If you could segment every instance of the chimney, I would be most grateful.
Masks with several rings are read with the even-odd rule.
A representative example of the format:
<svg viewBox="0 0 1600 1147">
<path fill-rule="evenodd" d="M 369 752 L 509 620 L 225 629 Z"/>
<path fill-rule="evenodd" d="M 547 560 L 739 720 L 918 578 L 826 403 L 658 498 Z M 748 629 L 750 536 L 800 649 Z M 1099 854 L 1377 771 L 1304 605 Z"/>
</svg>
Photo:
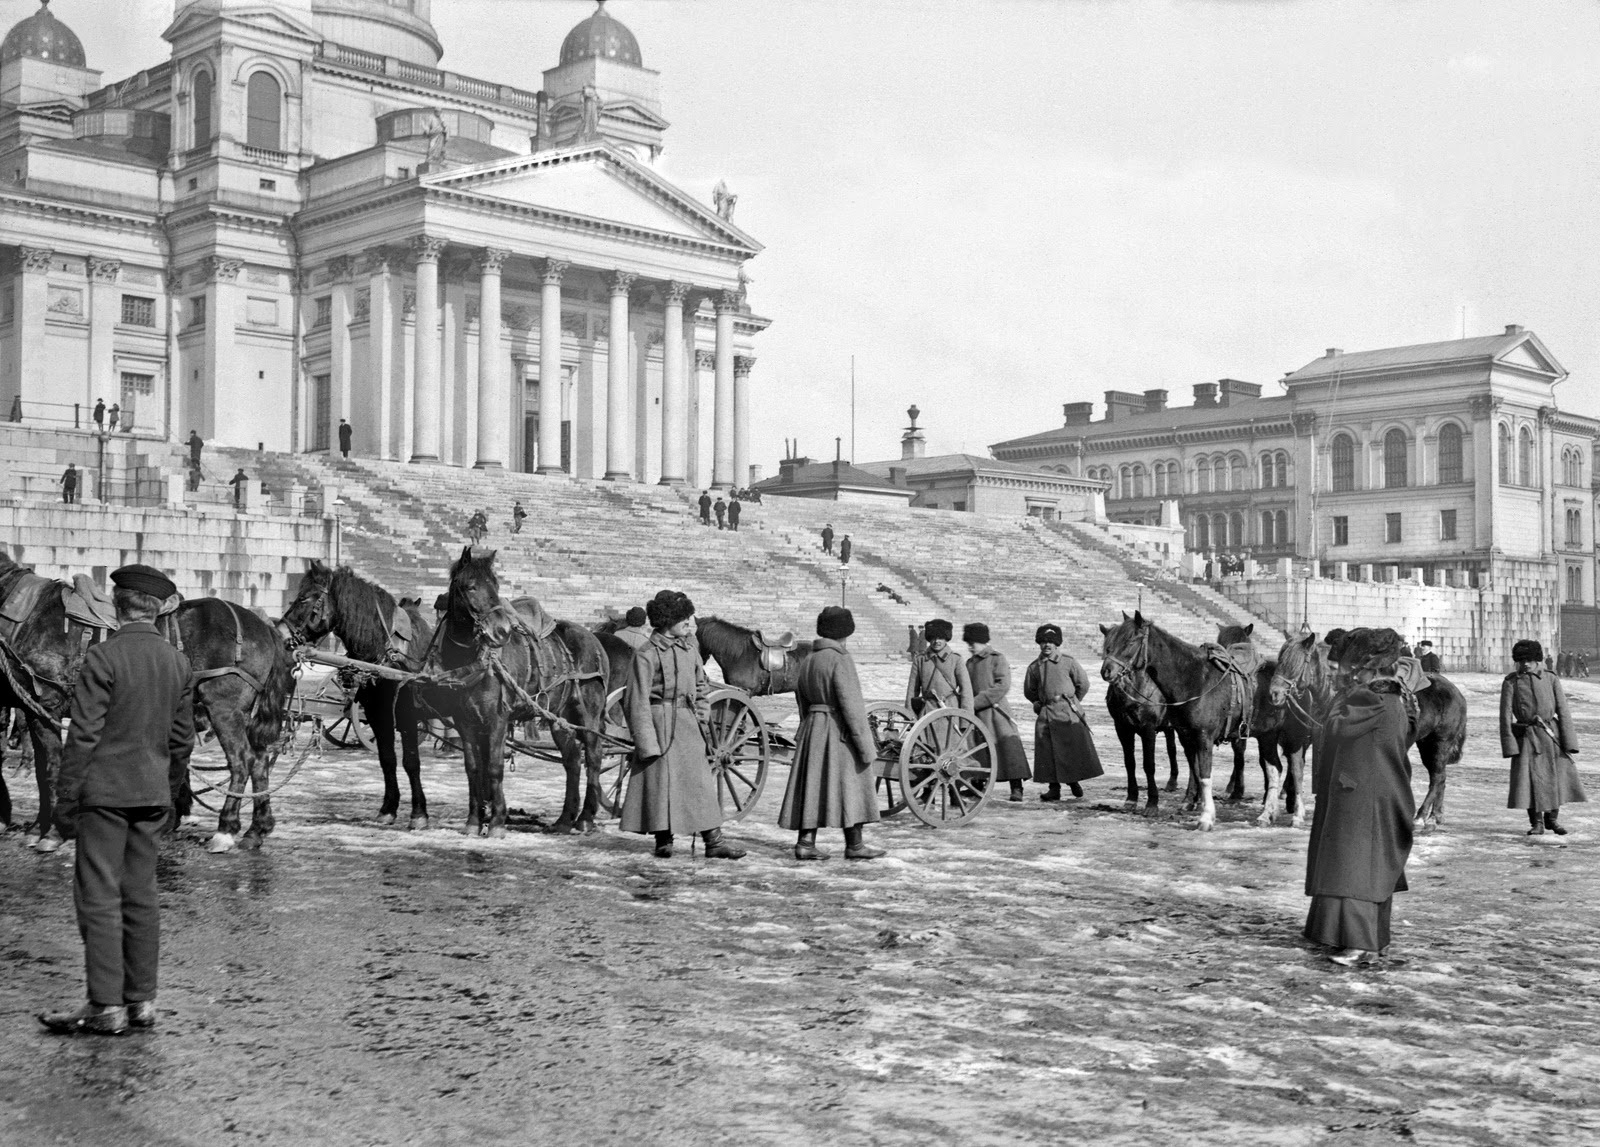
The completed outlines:
<svg viewBox="0 0 1600 1147">
<path fill-rule="evenodd" d="M 921 411 L 913 404 L 907 411 L 910 423 L 902 437 L 902 461 L 925 457 L 926 442 L 923 434 L 916 424 Z"/>
<path fill-rule="evenodd" d="M 1143 412 L 1145 408 L 1145 399 L 1136 393 L 1113 390 L 1105 391 L 1106 411 L 1106 421 L 1116 421 L 1120 415 L 1124 420 L 1127 416 Z"/>
<path fill-rule="evenodd" d="M 1168 398 L 1168 391 L 1164 389 L 1153 389 L 1144 391 L 1144 412 L 1149 413 L 1165 412 Z"/>
<path fill-rule="evenodd" d="M 1215 407 L 1217 403 L 1217 385 L 1213 383 L 1202 383 L 1193 385 L 1194 407 Z"/>
<path fill-rule="evenodd" d="M 1064 426 L 1086 426 L 1091 423 L 1093 412 L 1093 402 L 1079 402 L 1063 404 Z"/>
<path fill-rule="evenodd" d="M 903 488 L 907 486 L 907 468 L 903 466 L 897 466 L 891 465 L 889 468 L 889 479 L 892 485 Z"/>
<path fill-rule="evenodd" d="M 798 470 L 811 463 L 809 458 L 796 454 L 780 461 L 779 482 L 785 484 L 790 484 L 794 482 Z"/>
<path fill-rule="evenodd" d="M 1260 384 L 1251 383 L 1227 378 L 1218 380 L 1217 386 L 1222 406 L 1228 406 L 1234 400 L 1260 397 L 1262 388 Z"/>
<path fill-rule="evenodd" d="M 1520 334 L 1524 332 L 1523 326 L 1516 324 L 1507 324 L 1505 328 L 1505 334 L 1509 335 Z"/>
<path fill-rule="evenodd" d="M 1325 354 L 1325 358 L 1333 358 L 1343 354 L 1345 352 L 1341 349 L 1343 348 L 1331 347 L 1326 349 Z"/>
</svg>

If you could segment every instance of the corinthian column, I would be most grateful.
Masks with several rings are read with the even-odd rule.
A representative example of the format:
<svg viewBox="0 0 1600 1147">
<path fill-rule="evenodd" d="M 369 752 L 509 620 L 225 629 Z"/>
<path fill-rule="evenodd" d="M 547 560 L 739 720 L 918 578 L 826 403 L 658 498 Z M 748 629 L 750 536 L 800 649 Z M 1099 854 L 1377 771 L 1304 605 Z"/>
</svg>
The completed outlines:
<svg viewBox="0 0 1600 1147">
<path fill-rule="evenodd" d="M 735 432 L 733 327 L 735 315 L 739 308 L 738 295 L 730 290 L 720 293 L 715 303 L 716 317 L 715 340 L 713 484 L 717 489 L 726 489 L 734 485 L 734 436 Z"/>
<path fill-rule="evenodd" d="M 750 356 L 734 356 L 734 431 L 733 454 L 733 483 L 736 488 L 749 484 L 750 375 L 756 360 Z"/>
<path fill-rule="evenodd" d="M 439 460 L 440 436 L 441 401 L 438 319 L 438 263 L 447 242 L 440 238 L 420 234 L 411 240 L 411 253 L 415 263 L 415 296 L 413 439 L 412 462 Z"/>
<path fill-rule="evenodd" d="M 629 292 L 636 275 L 618 270 L 612 274 L 610 288 L 610 322 L 607 363 L 607 439 L 605 480 L 629 480 L 632 476 L 630 461 L 628 413 L 629 381 Z"/>
<path fill-rule="evenodd" d="M 661 485 L 683 484 L 687 479 L 686 458 L 688 438 L 688 411 L 683 338 L 683 305 L 691 286 L 682 282 L 670 282 L 666 290 L 664 313 Z"/>
<path fill-rule="evenodd" d="M 511 252 L 501 249 L 487 248 L 478 253 L 477 264 L 480 275 L 478 401 L 477 409 L 478 443 L 476 469 L 503 469 L 510 460 L 508 422 L 510 415 L 510 394 L 500 337 L 501 315 L 501 270 Z"/>
<path fill-rule="evenodd" d="M 548 474 L 561 473 L 562 369 L 562 328 L 561 324 L 562 276 L 570 264 L 566 261 L 551 259 L 546 261 L 542 284 L 540 320 L 540 344 L 539 421 L 537 473 Z"/>
</svg>

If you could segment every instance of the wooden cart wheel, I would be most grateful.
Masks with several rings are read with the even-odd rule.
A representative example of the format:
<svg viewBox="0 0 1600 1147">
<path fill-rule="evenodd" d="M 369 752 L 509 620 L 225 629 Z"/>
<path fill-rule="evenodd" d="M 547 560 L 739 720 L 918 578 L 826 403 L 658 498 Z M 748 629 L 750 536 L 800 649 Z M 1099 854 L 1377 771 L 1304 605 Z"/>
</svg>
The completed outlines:
<svg viewBox="0 0 1600 1147">
<path fill-rule="evenodd" d="M 770 736 L 763 718 L 751 705 L 746 694 L 734 689 L 720 689 L 709 697 L 710 714 L 706 729 L 710 761 L 716 778 L 718 798 L 727 821 L 738 821 L 753 808 L 764 788 L 772 751 Z"/>
<path fill-rule="evenodd" d="M 932 827 L 951 827 L 969 822 L 976 816 L 993 789 L 994 755 L 986 728 L 975 716 L 961 709 L 941 708 L 926 712 L 909 730 L 900 752 L 900 783 L 912 814 Z"/>
<path fill-rule="evenodd" d="M 899 782 L 899 757 L 905 738 L 917 719 L 905 705 L 889 702 L 875 702 L 867 706 L 867 720 L 877 751 L 874 769 L 881 817 L 893 816 L 905 810 L 906 802 Z"/>
<path fill-rule="evenodd" d="M 343 716 L 325 726 L 323 732 L 329 742 L 341 748 L 362 748 L 368 751 L 376 751 L 375 738 L 358 701 L 352 696 L 346 704 Z"/>
<path fill-rule="evenodd" d="M 602 757 L 600 772 L 600 805 L 611 816 L 620 816 L 623 802 L 625 781 L 632 755 L 630 750 L 603 739 L 600 745 Z M 608 736 L 626 739 L 629 735 L 623 705 L 626 689 L 621 687 L 608 694 L 605 714 L 604 731 Z"/>
</svg>

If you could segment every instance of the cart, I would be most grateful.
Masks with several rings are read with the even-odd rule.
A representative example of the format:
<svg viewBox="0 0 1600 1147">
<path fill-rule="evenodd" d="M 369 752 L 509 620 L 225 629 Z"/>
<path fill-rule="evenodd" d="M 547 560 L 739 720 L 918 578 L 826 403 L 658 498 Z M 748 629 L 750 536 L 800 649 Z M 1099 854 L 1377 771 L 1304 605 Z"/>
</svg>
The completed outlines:
<svg viewBox="0 0 1600 1147">
<path fill-rule="evenodd" d="M 883 817 L 893 816 L 907 809 L 919 820 L 934 828 L 953 827 L 969 823 L 977 816 L 993 790 L 995 753 L 986 726 L 972 714 L 957 708 L 933 708 L 918 717 L 905 705 L 876 701 L 867 706 L 868 724 L 878 751 L 874 766 Z"/>
</svg>

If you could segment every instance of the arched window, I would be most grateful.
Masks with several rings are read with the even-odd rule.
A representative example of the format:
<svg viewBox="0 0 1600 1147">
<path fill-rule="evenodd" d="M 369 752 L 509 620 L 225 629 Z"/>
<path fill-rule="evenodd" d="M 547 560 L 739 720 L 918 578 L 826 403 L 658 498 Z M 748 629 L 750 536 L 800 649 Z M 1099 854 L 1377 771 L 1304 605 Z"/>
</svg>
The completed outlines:
<svg viewBox="0 0 1600 1147">
<path fill-rule="evenodd" d="M 1438 463 L 1439 473 L 1438 480 L 1441 484 L 1460 483 L 1463 479 L 1462 436 L 1460 428 L 1453 423 L 1446 423 L 1440 429 L 1438 439 Z"/>
<path fill-rule="evenodd" d="M 1146 476 L 1146 471 L 1143 463 L 1136 463 L 1132 469 L 1132 498 L 1145 498 Z"/>
<path fill-rule="evenodd" d="M 1274 517 L 1272 511 L 1262 511 L 1260 517 L 1260 544 L 1265 547 L 1271 547 L 1275 544 L 1274 531 Z"/>
<path fill-rule="evenodd" d="M 1274 486 L 1274 458 L 1272 452 L 1262 453 L 1259 460 L 1260 472 L 1259 484 L 1261 488 L 1270 488 Z"/>
<path fill-rule="evenodd" d="M 1498 480 L 1500 484 L 1510 484 L 1512 471 L 1512 435 L 1508 424 L 1502 422 L 1498 428 L 1497 436 L 1498 456 Z"/>
<path fill-rule="evenodd" d="M 1289 483 L 1288 472 L 1289 460 L 1287 452 L 1279 451 L 1276 456 L 1275 468 L 1276 472 L 1276 487 L 1286 487 Z"/>
<path fill-rule="evenodd" d="M 1286 510 L 1278 510 L 1276 516 L 1274 536 L 1279 547 L 1287 547 L 1291 545 L 1288 529 L 1288 515 Z"/>
<path fill-rule="evenodd" d="M 1582 461 L 1581 452 L 1569 447 L 1564 456 L 1564 481 L 1566 485 L 1576 487 L 1582 485 Z"/>
<path fill-rule="evenodd" d="M 214 87 L 211 75 L 207 70 L 197 71 L 194 77 L 191 96 L 193 104 L 192 111 L 193 140 L 191 146 L 197 148 L 206 146 L 212 138 Z"/>
<path fill-rule="evenodd" d="M 1195 550 L 1203 552 L 1211 548 L 1209 521 L 1206 515 L 1196 515 L 1194 519 Z"/>
<path fill-rule="evenodd" d="M 1349 434 L 1339 434 L 1334 438 L 1331 449 L 1332 477 L 1332 489 L 1336 492 L 1354 490 L 1354 459 L 1355 447 L 1354 440 Z"/>
<path fill-rule="evenodd" d="M 1212 516 L 1212 539 L 1214 546 L 1220 549 L 1227 547 L 1229 543 L 1228 538 L 1228 524 L 1226 515 L 1219 513 Z"/>
<path fill-rule="evenodd" d="M 1196 463 L 1195 476 L 1195 489 L 1197 493 L 1211 493 L 1211 472 L 1209 460 L 1202 458 Z"/>
<path fill-rule="evenodd" d="M 1406 433 L 1398 427 L 1387 432 L 1384 438 L 1384 484 L 1386 488 L 1405 487 L 1407 483 L 1408 443 Z"/>
<path fill-rule="evenodd" d="M 1130 497 L 1132 488 L 1131 469 L 1129 465 L 1123 463 L 1118 472 L 1118 480 L 1116 496 L 1120 499 Z"/>
<path fill-rule="evenodd" d="M 1236 512 L 1231 515 L 1230 524 L 1230 544 L 1239 548 L 1245 544 L 1244 535 L 1244 522 L 1243 513 Z"/>
<path fill-rule="evenodd" d="M 1518 434 L 1518 481 L 1521 486 L 1534 486 L 1534 441 L 1532 433 L 1527 427 L 1523 427 Z"/>
<path fill-rule="evenodd" d="M 1230 490 L 1242 490 L 1247 488 L 1246 475 L 1247 463 L 1243 455 L 1235 455 L 1229 460 L 1231 469 L 1230 482 Z"/>
<path fill-rule="evenodd" d="M 281 126 L 282 108 L 282 89 L 277 79 L 269 72 L 257 71 L 250 76 L 247 89 L 247 121 L 246 142 L 249 146 L 274 151 L 282 150 Z"/>
</svg>

